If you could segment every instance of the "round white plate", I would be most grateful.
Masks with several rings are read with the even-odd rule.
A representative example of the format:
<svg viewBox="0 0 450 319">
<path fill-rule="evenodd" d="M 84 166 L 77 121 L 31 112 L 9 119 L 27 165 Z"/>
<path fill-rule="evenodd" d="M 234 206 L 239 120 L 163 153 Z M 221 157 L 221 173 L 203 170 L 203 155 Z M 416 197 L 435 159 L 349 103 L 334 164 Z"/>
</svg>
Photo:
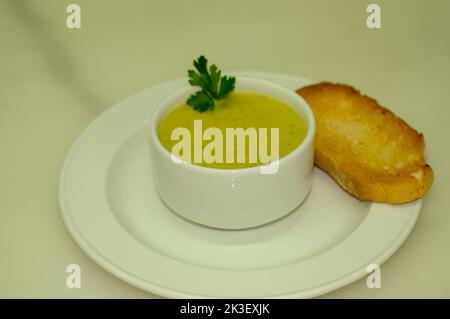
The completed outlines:
<svg viewBox="0 0 450 319">
<path fill-rule="evenodd" d="M 169 297 L 244 298 L 285 297 L 313 297 L 336 289 L 367 275 L 366 268 L 371 263 L 381 264 L 397 250 L 411 231 L 420 213 L 421 201 L 399 206 L 362 202 L 349 195 L 322 171 L 315 169 L 314 185 L 306 201 L 295 211 L 283 219 L 258 228 L 238 231 L 224 231 L 201 226 L 183 219 L 171 211 L 161 202 L 153 186 L 146 133 L 152 112 L 162 99 L 187 83 L 185 78 L 152 87 L 114 106 L 93 122 L 76 141 L 67 158 L 62 171 L 60 185 L 60 202 L 65 223 L 75 240 L 88 255 L 112 274 L 133 285 L 156 294 Z M 239 72 L 238 74 L 268 80 L 293 89 L 309 84 L 308 80 L 292 76 L 254 72 Z"/>
</svg>

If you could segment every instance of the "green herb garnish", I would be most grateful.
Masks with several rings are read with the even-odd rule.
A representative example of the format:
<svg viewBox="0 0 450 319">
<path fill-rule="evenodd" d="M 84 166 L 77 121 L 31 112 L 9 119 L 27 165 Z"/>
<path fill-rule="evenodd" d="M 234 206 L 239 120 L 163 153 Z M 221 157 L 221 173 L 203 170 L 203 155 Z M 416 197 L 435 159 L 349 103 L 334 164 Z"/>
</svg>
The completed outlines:
<svg viewBox="0 0 450 319">
<path fill-rule="evenodd" d="M 208 60 L 203 56 L 201 56 L 193 62 L 195 69 L 188 70 L 189 83 L 194 86 L 199 86 L 201 90 L 192 95 L 187 99 L 186 103 L 194 108 L 194 110 L 201 112 L 201 113 L 214 108 L 215 102 L 224 98 L 234 89 L 236 80 L 235 77 L 229 76 L 221 76 L 221 72 L 216 65 L 211 65 L 208 71 Z"/>
</svg>

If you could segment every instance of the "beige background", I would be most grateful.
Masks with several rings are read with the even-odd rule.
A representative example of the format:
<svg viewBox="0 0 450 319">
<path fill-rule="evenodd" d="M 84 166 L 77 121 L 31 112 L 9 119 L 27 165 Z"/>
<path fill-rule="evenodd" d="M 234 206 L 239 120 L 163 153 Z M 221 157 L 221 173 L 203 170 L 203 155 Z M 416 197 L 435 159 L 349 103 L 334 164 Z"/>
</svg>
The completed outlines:
<svg viewBox="0 0 450 319">
<path fill-rule="evenodd" d="M 98 115 L 122 99 L 147 87 L 184 75 L 193 58 L 202 53 L 225 69 L 269 71 L 298 75 L 313 79 L 346 82 L 375 97 L 425 134 L 429 159 L 436 176 L 433 187 L 425 200 L 422 215 L 410 237 L 394 256 L 382 266 L 382 289 L 367 289 L 364 279 L 330 294 L 325 297 L 450 297 L 450 192 L 449 160 L 450 116 L 449 96 L 450 86 L 450 1 L 375 1 L 382 7 L 382 30 L 369 30 L 365 25 L 367 1 L 193 1 L 43 1 L 0 1 L 0 297 L 154 297 L 121 281 L 99 267 L 85 255 L 70 237 L 61 219 L 57 198 L 58 176 L 66 153 L 83 128 Z M 65 285 L 65 268 L 70 262 L 82 266 L 82 289 L 68 290 Z M 77 30 L 66 29 L 66 6 L 72 2 L 78 3 L 82 9 L 82 28 Z"/>
</svg>

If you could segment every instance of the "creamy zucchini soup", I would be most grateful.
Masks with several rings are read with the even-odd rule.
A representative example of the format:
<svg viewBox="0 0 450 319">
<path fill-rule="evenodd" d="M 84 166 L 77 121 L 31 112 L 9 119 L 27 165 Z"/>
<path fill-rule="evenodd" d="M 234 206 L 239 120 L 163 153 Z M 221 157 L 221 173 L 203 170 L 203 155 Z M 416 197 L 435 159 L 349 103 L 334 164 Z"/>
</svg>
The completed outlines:
<svg viewBox="0 0 450 319">
<path fill-rule="evenodd" d="M 268 162 L 261 158 L 261 138 L 266 141 L 267 148 L 263 151 L 268 155 L 274 151 L 278 153 L 277 158 L 282 158 L 291 152 L 303 142 L 307 129 L 306 125 L 300 114 L 286 104 L 273 98 L 259 94 L 242 92 L 231 92 L 226 99 L 218 101 L 212 110 L 201 113 L 186 104 L 179 105 L 170 111 L 161 121 L 158 128 L 158 137 L 162 144 L 167 150 L 189 162 L 207 167 L 223 169 L 236 169 L 261 165 Z M 231 143 L 227 139 L 227 128 L 241 128 L 245 130 L 253 127 L 257 133 L 256 140 L 254 135 L 248 134 L 240 142 L 237 136 L 232 136 L 233 144 L 237 146 L 244 141 L 245 156 L 238 154 L 238 147 L 234 147 L 234 153 L 229 156 L 233 159 L 226 158 L 227 150 Z M 201 151 L 208 149 L 212 154 L 217 153 L 217 148 L 222 148 L 223 159 L 212 162 L 194 160 L 195 156 L 194 136 L 200 132 L 201 138 Z M 192 147 L 186 148 L 177 153 L 172 152 L 177 145 L 179 146 L 181 138 L 189 138 Z M 204 133 L 209 128 L 217 128 L 223 137 L 223 141 L 215 141 L 219 137 Z M 185 136 L 172 133 L 179 128 L 184 128 Z M 261 134 L 261 129 L 266 129 L 267 134 Z M 214 141 L 215 150 L 211 150 L 211 145 Z M 278 128 L 276 136 L 272 128 Z M 272 143 L 272 138 L 276 139 L 279 143 Z M 187 151 L 191 154 L 182 154 Z M 271 156 L 271 160 L 277 159 Z"/>
</svg>

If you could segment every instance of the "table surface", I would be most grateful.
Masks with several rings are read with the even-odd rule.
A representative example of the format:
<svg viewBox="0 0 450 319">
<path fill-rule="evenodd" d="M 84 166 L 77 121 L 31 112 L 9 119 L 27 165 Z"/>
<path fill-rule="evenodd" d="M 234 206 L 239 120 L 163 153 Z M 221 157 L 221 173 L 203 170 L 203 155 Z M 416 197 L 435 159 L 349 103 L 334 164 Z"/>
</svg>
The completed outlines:
<svg viewBox="0 0 450 319">
<path fill-rule="evenodd" d="M 425 135 L 429 161 L 435 172 L 434 185 L 425 199 L 422 213 L 413 232 L 397 253 L 382 265 L 382 288 L 368 290 L 365 278 L 324 296 L 331 298 L 359 297 L 363 298 L 450 297 L 450 257 L 448 247 L 450 243 L 450 172 L 448 168 L 450 127 L 449 87 L 450 67 L 450 1 L 376 1 L 381 7 L 382 29 L 369 29 L 366 25 L 368 1 L 271 1 L 261 0 L 239 1 L 131 1 L 125 2 L 77 0 L 81 8 L 81 29 L 67 29 L 66 24 L 68 1 L 4 1 L 0 2 L 0 34 L 2 42 L 0 68 L 0 297 L 65 298 L 151 298 L 155 296 L 125 283 L 106 272 L 85 255 L 69 235 L 61 218 L 57 195 L 58 179 L 63 161 L 71 145 L 86 125 L 117 102 L 148 87 L 183 75 L 195 56 L 204 54 L 224 69 L 268 71 L 351 84 L 390 108 Z M 80 264 L 82 271 L 82 289 L 67 289 L 66 284 L 66 266 L 72 263 Z"/>
</svg>

